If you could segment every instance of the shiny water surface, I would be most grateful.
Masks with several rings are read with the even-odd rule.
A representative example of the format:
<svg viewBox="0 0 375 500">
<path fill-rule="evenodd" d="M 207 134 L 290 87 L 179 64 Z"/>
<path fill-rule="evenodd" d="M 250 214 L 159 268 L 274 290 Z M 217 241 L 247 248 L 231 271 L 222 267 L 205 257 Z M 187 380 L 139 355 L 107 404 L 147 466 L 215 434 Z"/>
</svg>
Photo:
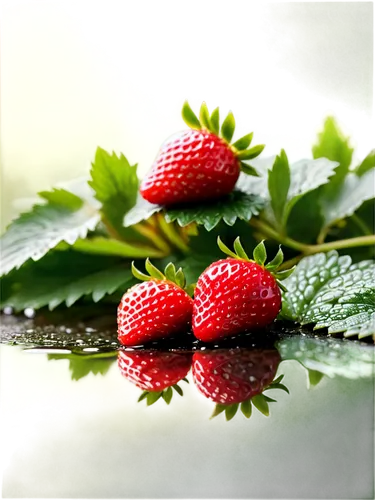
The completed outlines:
<svg viewBox="0 0 375 500">
<path fill-rule="evenodd" d="M 374 498 L 374 346 L 357 342 L 315 337 L 309 331 L 295 332 L 287 326 L 282 330 L 243 335 L 216 345 L 203 345 L 188 334 L 144 348 L 124 349 L 118 345 L 113 317 L 102 315 L 98 319 L 82 322 L 72 314 L 69 324 L 64 317 L 28 320 L 2 316 L 1 345 L 1 411 L 2 498 L 351 498 Z"/>
</svg>

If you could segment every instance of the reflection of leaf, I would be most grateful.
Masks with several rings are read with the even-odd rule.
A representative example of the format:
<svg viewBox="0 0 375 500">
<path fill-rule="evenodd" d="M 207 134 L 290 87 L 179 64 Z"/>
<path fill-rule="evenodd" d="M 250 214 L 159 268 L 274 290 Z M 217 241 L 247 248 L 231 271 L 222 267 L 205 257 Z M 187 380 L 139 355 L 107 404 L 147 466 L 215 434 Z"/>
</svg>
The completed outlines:
<svg viewBox="0 0 375 500">
<path fill-rule="evenodd" d="M 257 196 L 248 194 L 235 190 L 226 197 L 219 200 L 204 204 L 202 203 L 187 206 L 165 209 L 158 205 L 154 205 L 140 199 L 132 210 L 124 217 L 124 224 L 126 227 L 147 219 L 156 212 L 163 210 L 165 220 L 169 223 L 174 221 L 178 222 L 180 226 L 186 226 L 193 222 L 199 225 L 203 225 L 207 231 L 211 231 L 222 220 L 231 227 L 237 219 L 246 220 L 250 220 L 253 215 L 258 215 L 263 206 L 263 201 Z"/>
<path fill-rule="evenodd" d="M 71 373 L 71 379 L 78 381 L 91 373 L 95 375 L 99 374 L 103 376 L 107 373 L 112 364 L 117 358 L 117 351 L 113 352 L 103 353 L 93 355 L 73 354 L 48 354 L 48 360 L 52 360 L 69 359 L 69 369 Z"/>
<path fill-rule="evenodd" d="M 324 374 L 330 377 L 340 376 L 351 379 L 365 378 L 374 376 L 375 370 L 375 352 L 373 347 L 337 339 L 329 338 L 318 338 L 295 336 L 279 341 L 276 346 L 283 360 L 295 360 L 299 362 L 307 369 Z"/>
<path fill-rule="evenodd" d="M 117 258 L 113 257 L 86 255 L 81 253 L 69 250 L 62 252 L 52 252 L 37 262 L 28 262 L 20 269 L 13 272 L 1 280 L 2 291 L 1 306 L 10 305 L 18 311 L 27 307 L 38 308 L 48 305 L 51 310 L 63 302 L 69 307 L 84 295 L 91 295 L 94 302 L 101 300 L 106 294 L 110 294 L 120 288 L 125 289 L 134 282 L 129 266 L 125 267 Z"/>
<path fill-rule="evenodd" d="M 335 250 L 324 254 L 319 254 L 304 258 L 297 266 L 293 274 L 284 282 L 288 291 L 283 294 L 283 304 L 281 316 L 286 319 L 300 322 L 302 325 L 312 323 L 316 324 L 315 328 L 328 327 L 328 333 L 344 332 L 346 336 L 357 335 L 361 338 L 373 334 L 375 330 L 374 318 L 375 314 L 374 300 L 375 266 L 374 261 L 365 261 L 353 265 L 350 256 L 339 256 Z"/>
</svg>

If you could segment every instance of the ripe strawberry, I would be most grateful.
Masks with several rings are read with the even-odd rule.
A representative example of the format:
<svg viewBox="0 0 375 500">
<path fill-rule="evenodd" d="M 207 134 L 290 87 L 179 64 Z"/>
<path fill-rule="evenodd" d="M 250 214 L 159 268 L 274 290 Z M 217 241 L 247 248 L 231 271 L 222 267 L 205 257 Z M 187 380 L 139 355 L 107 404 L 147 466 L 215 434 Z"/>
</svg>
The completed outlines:
<svg viewBox="0 0 375 500">
<path fill-rule="evenodd" d="M 218 239 L 218 244 L 221 250 L 231 257 L 213 263 L 204 271 L 198 280 L 194 295 L 193 319 L 192 324 L 194 334 L 199 340 L 210 342 L 245 331 L 266 327 L 274 320 L 280 311 L 281 303 L 280 283 L 276 280 L 284 279 L 291 274 L 292 270 L 281 272 L 276 272 L 283 260 L 283 254 L 280 248 L 273 261 L 264 267 L 267 255 L 263 241 L 254 249 L 254 260 L 250 260 L 246 254 L 238 237 L 234 243 L 235 254 Z"/>
<path fill-rule="evenodd" d="M 138 271 L 133 264 L 132 269 L 134 276 L 145 281 L 132 287 L 124 294 L 118 307 L 117 317 L 118 329 L 118 339 L 123 345 L 133 346 L 142 344 L 159 339 L 171 336 L 187 329 L 191 322 L 193 301 L 187 292 L 191 292 L 191 287 L 185 288 L 185 278 L 181 268 L 176 272 L 175 266 L 170 263 L 165 270 L 165 275 L 152 265 L 147 258 L 146 266 L 149 276 Z"/>
<path fill-rule="evenodd" d="M 118 356 L 118 364 L 121 374 L 138 387 L 144 391 L 138 400 L 140 401 L 146 398 L 148 405 L 152 404 L 161 397 L 169 404 L 172 396 L 172 387 L 178 394 L 183 395 L 183 390 L 176 384 L 186 376 L 190 369 L 193 356 L 189 353 L 176 353 L 156 351 L 149 350 L 145 351 L 134 351 L 130 352 L 120 350 Z"/>
<path fill-rule="evenodd" d="M 288 392 L 287 388 L 280 383 L 282 376 L 277 379 L 272 383 L 281 360 L 279 353 L 275 348 L 266 350 L 256 349 L 234 348 L 236 349 L 220 349 L 212 351 L 198 352 L 194 353 L 192 372 L 194 382 L 199 390 L 203 395 L 217 404 L 213 417 L 225 410 L 228 420 L 233 417 L 238 409 L 240 402 L 243 414 L 248 418 L 251 414 L 251 403 L 265 415 L 269 415 L 268 402 L 275 401 L 262 394 L 263 390 L 278 388 Z"/>
<path fill-rule="evenodd" d="M 152 203 L 168 206 L 183 203 L 191 203 L 219 198 L 230 193 L 234 188 L 241 170 L 251 175 L 257 175 L 255 169 L 243 161 L 257 157 L 262 151 L 265 145 L 260 145 L 247 149 L 250 145 L 253 134 L 248 134 L 231 145 L 230 143 L 234 132 L 235 124 L 233 113 L 229 113 L 222 125 L 219 137 L 219 111 L 217 107 L 210 116 L 205 102 L 201 107 L 199 120 L 186 101 L 182 111 L 183 120 L 192 128 L 175 135 L 168 139 L 162 146 L 148 174 L 143 181 L 140 188 L 140 192 L 144 199 Z"/>
</svg>

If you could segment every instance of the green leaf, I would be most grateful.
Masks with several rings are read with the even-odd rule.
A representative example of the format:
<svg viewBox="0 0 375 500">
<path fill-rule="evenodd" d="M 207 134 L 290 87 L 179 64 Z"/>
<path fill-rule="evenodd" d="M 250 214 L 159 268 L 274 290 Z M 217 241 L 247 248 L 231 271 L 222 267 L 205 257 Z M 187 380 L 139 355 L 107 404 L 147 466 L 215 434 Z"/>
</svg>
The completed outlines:
<svg viewBox="0 0 375 500">
<path fill-rule="evenodd" d="M 164 273 L 166 278 L 170 281 L 175 282 L 176 278 L 176 269 L 173 263 L 169 262 L 166 267 Z"/>
<path fill-rule="evenodd" d="M 183 105 L 182 112 L 182 117 L 185 122 L 190 128 L 195 129 L 201 129 L 201 125 L 198 118 L 192 110 L 190 106 L 186 100 Z"/>
<path fill-rule="evenodd" d="M 313 372 L 317 372 L 317 375 L 313 375 L 314 382 L 323 374 L 331 378 L 338 376 L 344 377 L 350 379 L 373 378 L 375 374 L 375 368 L 374 347 L 345 340 L 330 338 L 319 338 L 296 335 L 284 339 L 278 342 L 276 346 L 281 356 L 282 360 L 296 360 L 308 370 Z"/>
<path fill-rule="evenodd" d="M 284 259 L 284 255 L 280 245 L 278 252 L 276 255 L 273 260 L 268 263 L 265 267 L 269 272 L 274 271 L 278 269 L 282 263 Z"/>
<path fill-rule="evenodd" d="M 140 200 L 134 208 L 125 216 L 124 223 L 127 227 L 143 220 L 147 220 L 153 213 L 163 210 L 167 223 L 177 221 L 180 226 L 185 226 L 195 222 L 199 225 L 203 225 L 206 230 L 210 231 L 218 225 L 222 219 L 227 225 L 231 226 L 235 223 L 237 219 L 249 221 L 253 215 L 258 215 L 264 204 L 262 200 L 257 196 L 246 194 L 240 191 L 235 190 L 226 197 L 219 200 L 208 203 L 200 203 L 193 205 L 183 206 L 180 208 L 163 209 L 163 207 Z"/>
<path fill-rule="evenodd" d="M 258 145 L 244 151 L 240 151 L 237 155 L 237 157 L 241 160 L 246 160 L 253 159 L 260 155 L 264 149 L 266 145 Z"/>
<path fill-rule="evenodd" d="M 371 199 L 375 197 L 375 169 L 372 168 L 359 177 L 355 174 L 351 173 L 347 175 L 336 197 L 325 201 L 323 208 L 324 217 L 326 226 L 329 226 L 339 220 L 352 215 L 360 207 L 364 201 Z"/>
<path fill-rule="evenodd" d="M 94 230 L 100 219 L 99 213 L 93 208 L 82 202 L 78 204 L 77 197 L 66 191 L 59 189 L 48 194 L 44 191 L 45 200 L 48 196 L 53 201 L 43 205 L 34 205 L 30 212 L 24 213 L 12 222 L 0 240 L 2 253 L 1 254 L 0 275 L 5 275 L 13 269 L 18 269 L 29 259 L 38 260 L 63 241 L 71 245 L 79 238 L 85 238 L 88 232 Z"/>
<path fill-rule="evenodd" d="M 309 369 L 308 372 L 309 387 L 313 387 L 317 386 L 324 376 L 324 374 L 316 370 Z"/>
<path fill-rule="evenodd" d="M 207 103 L 203 102 L 200 109 L 200 124 L 208 130 L 212 131 L 212 127 L 210 119 L 210 115 L 206 104 Z"/>
<path fill-rule="evenodd" d="M 175 391 L 181 396 L 183 396 L 183 390 L 176 384 L 172 386 Z"/>
<path fill-rule="evenodd" d="M 267 254 L 266 249 L 264 244 L 264 240 L 262 240 L 254 249 L 253 253 L 253 257 L 256 263 L 257 263 L 262 266 L 263 266 L 267 258 Z"/>
<path fill-rule="evenodd" d="M 223 139 L 229 143 L 231 142 L 234 133 L 235 127 L 235 120 L 233 115 L 232 112 L 229 112 L 224 121 L 221 127 L 221 135 Z"/>
<path fill-rule="evenodd" d="M 339 166 L 335 169 L 335 173 L 330 182 L 324 189 L 324 195 L 327 200 L 335 196 L 349 171 L 349 169 L 352 159 L 353 150 L 349 144 L 349 139 L 345 137 L 339 128 L 336 121 L 333 117 L 328 117 L 325 121 L 323 131 L 319 134 L 317 143 L 313 146 L 312 150 L 314 158 L 326 158 L 330 160 L 338 162 Z"/>
<path fill-rule="evenodd" d="M 149 392 L 146 399 L 147 401 L 147 406 L 149 406 L 153 404 L 159 399 L 161 398 L 163 393 L 159 391 L 152 391 L 154 392 Z"/>
<path fill-rule="evenodd" d="M 85 377 L 90 374 L 104 376 L 108 371 L 117 358 L 117 352 L 108 353 L 99 355 L 76 354 L 72 353 L 66 354 L 48 354 L 48 360 L 52 360 L 69 359 L 69 370 L 71 373 L 71 380 L 77 381 Z"/>
<path fill-rule="evenodd" d="M 211 125 L 212 129 L 211 127 L 212 132 L 216 134 L 217 136 L 219 133 L 220 127 L 219 108 L 217 107 L 212 113 L 210 119 Z"/>
<path fill-rule="evenodd" d="M 227 406 L 225 405 L 217 404 L 216 403 L 215 408 L 210 418 L 211 419 L 215 417 L 226 410 Z"/>
<path fill-rule="evenodd" d="M 262 200 L 258 197 L 245 194 L 239 191 L 234 191 L 225 198 L 206 204 L 199 204 L 179 209 L 170 209 L 165 211 L 165 217 L 168 222 L 177 221 L 180 226 L 185 226 L 194 222 L 199 225 L 203 225 L 206 230 L 210 231 L 217 226 L 222 219 L 227 225 L 231 226 L 235 223 L 237 219 L 249 221 L 253 215 L 258 215 L 263 206 Z"/>
<path fill-rule="evenodd" d="M 163 210 L 163 206 L 159 205 L 152 204 L 145 200 L 139 195 L 137 199 L 136 203 L 132 209 L 125 215 L 123 221 L 123 225 L 127 228 L 136 224 L 142 221 L 147 220 L 153 215 Z"/>
<path fill-rule="evenodd" d="M 92 254 L 109 255 L 120 256 L 126 258 L 137 258 L 141 259 L 149 257 L 152 258 L 160 258 L 164 256 L 164 253 L 154 248 L 144 244 L 134 243 L 129 243 L 115 239 L 107 238 L 101 236 L 97 236 L 87 239 L 79 239 L 73 244 L 72 248 L 77 251 Z"/>
<path fill-rule="evenodd" d="M 229 405 L 228 404 L 225 410 L 225 414 L 226 418 L 227 421 L 231 420 L 236 414 L 238 410 L 239 406 L 238 402 L 233 404 Z"/>
<path fill-rule="evenodd" d="M 262 394 L 261 394 L 254 396 L 251 400 L 253 405 L 265 416 L 269 416 L 269 407 L 267 402 L 265 398 Z"/>
<path fill-rule="evenodd" d="M 232 146 L 239 151 L 241 151 L 247 149 L 250 145 L 253 137 L 253 133 L 254 132 L 250 133 L 237 140 Z"/>
<path fill-rule="evenodd" d="M 90 171 L 91 179 L 88 183 L 94 190 L 96 199 L 101 202 L 101 211 L 105 220 L 106 224 L 112 226 L 121 236 L 127 236 L 123 228 L 123 216 L 135 205 L 137 197 L 139 182 L 137 175 L 137 165 L 131 166 L 123 154 L 117 156 L 113 151 L 112 155 L 98 146 L 95 156 L 95 160 Z"/>
<path fill-rule="evenodd" d="M 143 391 L 141 395 L 138 399 L 137 402 L 141 402 L 142 400 L 146 399 L 149 393 L 149 391 Z"/>
<path fill-rule="evenodd" d="M 345 336 L 357 335 L 361 337 L 369 336 L 375 332 L 374 318 L 375 314 L 374 298 L 375 266 L 375 261 L 363 261 L 353 265 L 350 256 L 339 256 L 335 250 L 324 254 L 318 254 L 304 258 L 297 266 L 293 274 L 283 282 L 289 291 L 283 294 L 282 317 L 303 324 L 315 324 L 316 329 L 326 327 L 329 333 L 335 333 L 344 332 Z"/>
<path fill-rule="evenodd" d="M 245 401 L 241 403 L 241 411 L 246 418 L 250 418 L 252 413 L 252 406 L 250 398 L 249 400 Z"/>
<path fill-rule="evenodd" d="M 241 164 L 241 171 L 250 176 L 259 177 L 259 175 L 255 168 L 252 166 L 242 161 L 240 164 Z"/>
<path fill-rule="evenodd" d="M 74 211 L 79 210 L 83 205 L 83 200 L 78 196 L 64 189 L 58 188 L 53 188 L 52 191 L 43 191 L 38 193 L 38 195 L 47 201 L 53 204 L 64 206 Z"/>
<path fill-rule="evenodd" d="M 279 156 L 276 157 L 272 170 L 269 171 L 268 176 L 268 186 L 273 214 L 280 227 L 283 227 L 284 221 L 284 211 L 287 201 L 288 194 L 290 186 L 290 172 L 288 160 L 284 150 L 282 150 Z"/>
<path fill-rule="evenodd" d="M 240 239 L 240 237 L 237 237 L 234 242 L 234 249 L 237 256 L 245 260 L 249 260 L 249 258 L 242 245 Z"/>
<path fill-rule="evenodd" d="M 18 312 L 28 307 L 36 309 L 46 306 L 51 310 L 64 303 L 69 307 L 82 297 L 87 295 L 91 297 L 94 302 L 98 302 L 107 294 L 111 294 L 120 289 L 124 291 L 134 283 L 129 267 L 122 264 L 118 259 L 103 256 L 99 257 L 83 254 L 70 250 L 62 252 L 52 252 L 37 262 L 29 261 L 18 270 L 13 272 L 1 279 L 2 295 L 1 306 L 10 305 Z"/>
<path fill-rule="evenodd" d="M 185 288 L 186 282 L 184 274 L 181 267 L 180 267 L 176 273 L 176 283 L 179 287 L 184 288 Z"/>
<path fill-rule="evenodd" d="M 164 280 L 165 278 L 164 274 L 152 264 L 150 260 L 147 258 L 145 263 L 145 267 L 150 276 L 156 279 L 160 280 Z"/>
<path fill-rule="evenodd" d="M 171 401 L 173 396 L 173 392 L 171 387 L 169 387 L 162 392 L 162 396 L 165 402 L 169 405 Z"/>
<path fill-rule="evenodd" d="M 366 157 L 362 162 L 362 163 L 357 166 L 355 170 L 356 175 L 360 177 L 368 171 L 374 168 L 375 166 L 375 149 L 373 149 Z"/>
</svg>

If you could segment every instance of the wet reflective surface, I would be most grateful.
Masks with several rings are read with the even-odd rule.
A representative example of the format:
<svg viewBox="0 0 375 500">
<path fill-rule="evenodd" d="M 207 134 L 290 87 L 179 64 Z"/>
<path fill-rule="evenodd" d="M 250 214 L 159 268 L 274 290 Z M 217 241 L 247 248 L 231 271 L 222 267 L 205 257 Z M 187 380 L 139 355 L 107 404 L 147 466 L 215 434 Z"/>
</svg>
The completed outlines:
<svg viewBox="0 0 375 500">
<path fill-rule="evenodd" d="M 72 316 L 70 325 L 60 317 L 53 326 L 48 318 L 16 321 L 11 317 L 2 317 L 1 347 L 1 436 L 3 460 L 3 498 L 374 498 L 374 346 L 357 342 L 314 337 L 307 331 L 295 335 L 287 325 L 282 331 L 240 336 L 216 346 L 200 344 L 189 334 L 144 348 L 124 349 L 119 347 L 112 318 L 103 316 L 98 319 L 82 323 Z"/>
</svg>

